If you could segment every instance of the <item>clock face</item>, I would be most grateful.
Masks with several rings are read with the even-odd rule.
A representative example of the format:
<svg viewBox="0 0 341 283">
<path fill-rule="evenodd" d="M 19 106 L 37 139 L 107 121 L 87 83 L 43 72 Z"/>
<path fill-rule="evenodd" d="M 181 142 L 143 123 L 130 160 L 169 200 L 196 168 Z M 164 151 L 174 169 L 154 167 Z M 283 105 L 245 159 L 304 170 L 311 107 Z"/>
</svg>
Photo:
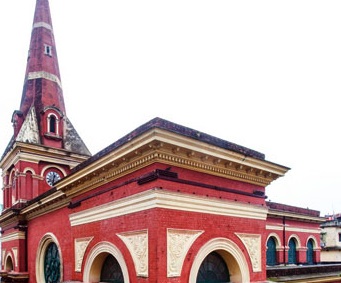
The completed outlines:
<svg viewBox="0 0 341 283">
<path fill-rule="evenodd" d="M 57 181 L 61 179 L 60 175 L 57 172 L 51 171 L 46 175 L 46 182 L 51 186 L 53 186 Z"/>
</svg>

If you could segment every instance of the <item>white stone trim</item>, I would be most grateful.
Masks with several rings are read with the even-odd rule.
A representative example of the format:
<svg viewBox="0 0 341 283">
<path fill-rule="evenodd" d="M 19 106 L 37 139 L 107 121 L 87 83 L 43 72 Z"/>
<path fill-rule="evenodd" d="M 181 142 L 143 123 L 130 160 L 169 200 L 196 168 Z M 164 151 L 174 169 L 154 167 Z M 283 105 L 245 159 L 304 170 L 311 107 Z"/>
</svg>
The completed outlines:
<svg viewBox="0 0 341 283">
<path fill-rule="evenodd" d="M 316 238 L 315 236 L 311 235 L 307 238 L 305 246 L 307 247 L 308 241 L 311 240 L 313 241 L 313 249 L 315 250 L 319 250 L 322 248 L 320 248 L 318 243 L 319 243 Z"/>
<path fill-rule="evenodd" d="M 44 267 L 45 254 L 48 247 L 50 243 L 54 243 L 57 246 L 60 259 L 60 282 L 63 282 L 63 258 L 60 245 L 55 235 L 51 233 L 46 233 L 40 241 L 39 245 L 37 250 L 35 268 L 36 266 L 36 282 L 45 282 Z"/>
<path fill-rule="evenodd" d="M 26 238 L 25 233 L 26 232 L 19 231 L 17 232 L 15 232 L 1 237 L 0 240 L 1 238 L 1 243 L 3 243 L 16 240 L 24 240 Z"/>
<path fill-rule="evenodd" d="M 236 234 L 241 240 L 246 248 L 248 253 L 251 260 L 252 266 L 254 272 L 260 272 L 262 271 L 262 267 L 261 262 L 262 264 L 261 257 L 261 235 L 259 234 L 252 234 L 236 233 Z"/>
<path fill-rule="evenodd" d="M 320 228 L 312 229 L 303 228 L 299 227 L 294 227 L 286 225 L 285 227 L 285 231 L 296 232 L 312 233 L 316 234 L 320 234 L 321 230 Z M 266 225 L 266 230 L 272 230 L 279 231 L 283 231 L 283 225 L 281 224 L 279 225 Z"/>
<path fill-rule="evenodd" d="M 1 263 L 3 267 L 5 263 L 6 249 L 1 249 Z"/>
<path fill-rule="evenodd" d="M 187 253 L 190 248 L 194 242 L 204 231 L 190 230 L 176 229 L 172 229 L 168 228 L 167 231 L 167 277 L 173 277 L 180 276 L 184 260 Z"/>
<path fill-rule="evenodd" d="M 87 257 L 84 268 L 83 277 L 83 282 L 86 283 L 95 282 L 99 282 L 103 262 L 105 258 L 101 255 L 111 254 L 118 262 L 121 268 L 124 278 L 124 282 L 130 282 L 129 278 L 128 269 L 123 256 L 119 249 L 111 243 L 107 242 L 100 242 L 94 246 Z"/>
<path fill-rule="evenodd" d="M 296 249 L 298 249 L 302 247 L 301 241 L 299 236 L 297 234 L 293 234 L 291 235 L 290 235 L 287 241 L 287 245 L 289 248 L 289 243 L 291 239 L 294 239 L 296 243 Z"/>
<path fill-rule="evenodd" d="M 18 267 L 18 249 L 17 247 L 13 247 L 12 250 L 12 251 L 14 258 L 15 267 Z"/>
<path fill-rule="evenodd" d="M 58 84 L 59 87 L 62 88 L 62 85 L 60 79 L 55 75 L 54 74 L 43 71 L 38 71 L 36 72 L 29 72 L 27 78 L 27 80 L 32 80 L 41 78 L 49 80 Z"/>
<path fill-rule="evenodd" d="M 201 264 L 206 257 L 212 252 L 217 251 L 224 259 L 228 267 L 230 274 L 230 278 L 231 282 L 250 283 L 250 274 L 247 261 L 242 251 L 237 244 L 230 240 L 225 238 L 216 238 L 209 241 L 201 247 L 194 259 L 190 272 L 189 279 L 189 283 L 196 283 L 197 275 Z"/>
<path fill-rule="evenodd" d="M 98 206 L 79 212 L 71 214 L 69 217 L 71 226 L 76 226 L 112 218 L 120 216 L 157 208 L 171 209 L 181 211 L 204 213 L 215 215 L 217 215 L 262 220 L 266 220 L 268 210 L 264 207 L 226 200 L 186 194 L 158 189 L 153 189 Z"/>
<path fill-rule="evenodd" d="M 81 272 L 81 269 L 84 256 L 86 249 L 93 238 L 94 237 L 88 237 L 86 238 L 79 238 L 74 240 L 74 244 L 75 260 L 75 271 L 77 272 Z"/>
<path fill-rule="evenodd" d="M 279 248 L 283 248 L 281 240 L 278 234 L 274 233 L 270 233 L 267 238 L 266 241 L 266 247 L 267 249 L 267 244 L 269 239 L 272 237 L 276 239 L 276 250 L 281 249 Z"/>
<path fill-rule="evenodd" d="M 36 28 L 42 27 L 47 29 L 51 31 L 52 31 L 52 26 L 49 24 L 45 22 L 37 22 L 33 24 L 33 29 Z"/>
<path fill-rule="evenodd" d="M 122 233 L 118 233 L 117 236 L 124 242 L 128 249 L 133 259 L 137 276 L 148 277 L 148 230 L 143 230 L 141 231 L 135 231 Z"/>
<path fill-rule="evenodd" d="M 31 107 L 25 120 L 16 138 L 16 141 L 25 142 L 25 143 L 29 142 L 30 143 L 39 144 L 40 142 L 38 124 L 36 116 L 35 108 Z"/>
</svg>

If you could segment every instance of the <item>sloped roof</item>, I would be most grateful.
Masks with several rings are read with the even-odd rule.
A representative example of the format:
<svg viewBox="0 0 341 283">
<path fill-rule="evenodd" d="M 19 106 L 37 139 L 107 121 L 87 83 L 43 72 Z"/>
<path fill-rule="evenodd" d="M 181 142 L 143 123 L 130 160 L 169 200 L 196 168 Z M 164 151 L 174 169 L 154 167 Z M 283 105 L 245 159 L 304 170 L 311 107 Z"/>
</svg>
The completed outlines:
<svg viewBox="0 0 341 283">
<path fill-rule="evenodd" d="M 97 160 L 135 138 L 152 129 L 157 128 L 165 130 L 181 135 L 212 145 L 225 149 L 233 151 L 244 155 L 248 157 L 257 158 L 255 159 L 265 160 L 265 155 L 259 152 L 237 144 L 230 142 L 208 134 L 180 125 L 158 117 L 157 117 L 140 126 L 125 136 L 110 145 L 97 153 L 90 158 L 73 169 L 73 173 L 74 172 L 88 165 Z"/>
</svg>

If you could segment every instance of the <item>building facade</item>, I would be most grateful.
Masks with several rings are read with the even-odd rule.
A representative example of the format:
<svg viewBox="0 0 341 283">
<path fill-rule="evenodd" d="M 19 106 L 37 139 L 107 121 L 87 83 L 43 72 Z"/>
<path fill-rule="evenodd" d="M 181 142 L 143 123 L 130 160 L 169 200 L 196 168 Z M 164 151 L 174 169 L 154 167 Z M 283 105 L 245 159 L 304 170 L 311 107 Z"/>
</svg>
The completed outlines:
<svg viewBox="0 0 341 283">
<path fill-rule="evenodd" d="M 274 263 L 267 258 L 271 238 L 275 240 L 276 259 L 274 264 L 281 264 L 292 258 L 291 238 L 295 243 L 296 264 L 310 261 L 310 256 L 304 257 L 304 252 L 313 249 L 312 262 L 319 262 L 318 228 L 320 219 L 317 214 L 310 215 L 307 211 L 292 211 L 288 206 L 276 207 L 266 201 L 265 189 L 272 182 L 285 175 L 289 168 L 266 160 L 264 154 L 253 150 L 159 118 L 147 122 L 101 151 L 92 156 L 67 117 L 60 79 L 56 49 L 48 0 L 37 0 L 22 98 L 19 110 L 14 111 L 12 119 L 14 134 L 0 161 L 3 181 L 4 208 L 0 217 L 2 249 L 2 280 L 6 282 L 87 282 L 163 282 L 264 282 L 266 278 L 266 266 Z M 297 231 L 296 236 L 281 233 L 284 227 L 287 232 Z"/>
<path fill-rule="evenodd" d="M 337 263 L 341 263 L 341 214 L 331 215 L 323 224 L 322 222 L 321 227 L 322 243 L 321 260 L 322 262 Z"/>
<path fill-rule="evenodd" d="M 306 209 L 272 202 L 267 202 L 267 206 L 269 210 L 266 223 L 267 238 L 266 251 L 266 258 L 267 266 L 290 265 L 312 265 L 321 262 L 321 257 L 320 236 L 321 230 L 319 225 L 323 223 L 324 218 L 320 217 L 320 212 L 315 210 Z"/>
</svg>

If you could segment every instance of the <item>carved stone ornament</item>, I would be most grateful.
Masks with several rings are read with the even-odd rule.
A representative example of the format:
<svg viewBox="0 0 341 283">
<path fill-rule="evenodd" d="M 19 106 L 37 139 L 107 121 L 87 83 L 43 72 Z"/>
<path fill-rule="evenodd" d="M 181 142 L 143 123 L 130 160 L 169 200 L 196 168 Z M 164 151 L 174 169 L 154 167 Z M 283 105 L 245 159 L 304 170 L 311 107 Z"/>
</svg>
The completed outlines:
<svg viewBox="0 0 341 283">
<path fill-rule="evenodd" d="M 261 235 L 257 234 L 242 234 L 236 233 L 236 234 L 241 240 L 246 248 L 248 253 L 251 260 L 252 266 L 254 272 L 260 272 L 262 271 L 261 262 Z"/>
<path fill-rule="evenodd" d="M 14 257 L 15 265 L 17 268 L 18 264 L 18 249 L 19 248 L 15 247 L 13 248 L 12 249 L 13 255 Z"/>
<path fill-rule="evenodd" d="M 38 125 L 36 115 L 34 108 L 35 107 L 31 107 L 29 112 L 17 136 L 17 141 L 28 143 L 38 144 L 40 143 Z"/>
<path fill-rule="evenodd" d="M 117 235 L 125 244 L 130 252 L 133 259 L 137 276 L 148 277 L 148 230 L 143 230 L 141 231 L 135 231 L 117 234 Z"/>
<path fill-rule="evenodd" d="M 167 277 L 173 277 L 180 276 L 184 260 L 187 253 L 190 248 L 194 242 L 204 231 L 189 230 L 175 229 L 167 229 Z"/>
<path fill-rule="evenodd" d="M 77 272 L 81 272 L 81 269 L 84 256 L 86 249 L 93 238 L 94 237 L 88 237 L 86 238 L 81 238 L 75 239 L 75 271 Z"/>
<path fill-rule="evenodd" d="M 2 264 L 4 264 L 5 263 L 6 249 L 2 249 L 1 252 L 2 252 L 1 259 Z"/>
</svg>

